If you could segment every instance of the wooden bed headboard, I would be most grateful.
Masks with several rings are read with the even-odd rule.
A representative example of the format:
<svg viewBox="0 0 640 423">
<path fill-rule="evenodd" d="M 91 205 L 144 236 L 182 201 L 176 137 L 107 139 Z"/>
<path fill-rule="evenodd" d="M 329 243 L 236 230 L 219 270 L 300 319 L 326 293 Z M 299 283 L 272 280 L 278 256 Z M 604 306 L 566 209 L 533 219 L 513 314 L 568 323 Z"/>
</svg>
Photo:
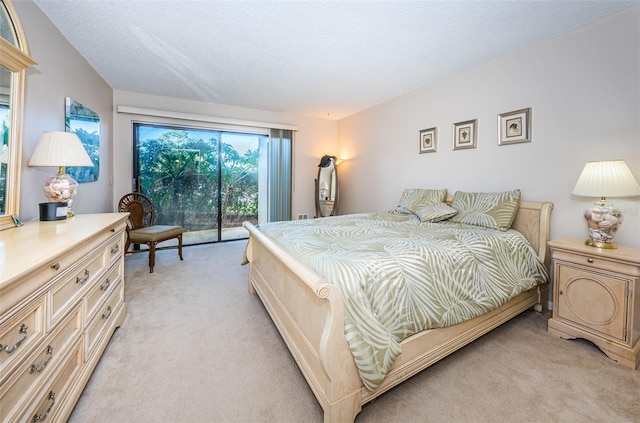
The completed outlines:
<svg viewBox="0 0 640 423">
<path fill-rule="evenodd" d="M 549 270 L 550 267 L 550 257 L 548 244 L 550 229 L 550 215 L 553 208 L 553 203 L 549 202 L 531 202 L 521 201 L 519 207 L 518 212 L 511 228 L 523 234 L 537 252 L 540 259 Z M 453 196 L 449 195 L 446 201 L 450 205 L 453 200 Z"/>
</svg>

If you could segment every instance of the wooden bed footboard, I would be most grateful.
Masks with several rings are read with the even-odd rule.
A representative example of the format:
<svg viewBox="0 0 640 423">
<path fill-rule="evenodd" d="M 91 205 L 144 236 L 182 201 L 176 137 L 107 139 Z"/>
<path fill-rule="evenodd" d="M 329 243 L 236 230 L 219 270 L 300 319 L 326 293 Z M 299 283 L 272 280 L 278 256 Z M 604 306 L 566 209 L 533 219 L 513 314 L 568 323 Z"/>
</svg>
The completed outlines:
<svg viewBox="0 0 640 423">
<path fill-rule="evenodd" d="M 342 296 L 339 290 L 303 265 L 249 223 L 244 224 L 251 234 L 246 254 L 250 264 L 249 279 L 249 290 L 256 293 L 260 298 L 325 413 L 325 422 L 339 422 L 352 421 L 361 409 L 361 381 L 350 350 L 344 336 L 344 317 Z"/>
<path fill-rule="evenodd" d="M 497 310 L 451 327 L 424 331 L 401 342 L 403 350 L 383 382 L 375 391 L 368 391 L 363 387 L 352 355 L 344 336 L 344 313 L 342 296 L 339 290 L 300 262 L 250 223 L 245 222 L 244 226 L 251 232 L 245 255 L 249 263 L 249 291 L 259 296 L 322 408 L 325 422 L 352 422 L 365 403 L 491 330 L 520 313 L 535 306 L 537 310 L 547 299 L 547 286 L 536 288 L 521 294 Z M 549 220 L 553 203 L 522 202 L 514 225 L 532 244 L 541 260 L 548 266 L 547 242 L 549 235 Z"/>
</svg>

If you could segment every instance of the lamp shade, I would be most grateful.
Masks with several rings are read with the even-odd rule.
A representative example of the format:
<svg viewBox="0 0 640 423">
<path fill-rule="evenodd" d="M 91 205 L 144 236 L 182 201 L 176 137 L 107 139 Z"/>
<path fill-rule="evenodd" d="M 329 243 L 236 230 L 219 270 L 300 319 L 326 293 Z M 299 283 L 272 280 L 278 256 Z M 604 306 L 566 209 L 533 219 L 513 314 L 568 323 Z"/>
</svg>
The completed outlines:
<svg viewBox="0 0 640 423">
<path fill-rule="evenodd" d="M 76 134 L 72 132 L 52 131 L 45 131 L 40 138 L 35 150 L 28 164 L 30 166 L 54 167 L 65 166 L 94 166 L 82 143 Z"/>
<path fill-rule="evenodd" d="M 640 195 L 640 186 L 623 160 L 608 161 L 587 162 L 572 192 L 575 196 L 592 197 L 627 197 Z"/>
</svg>

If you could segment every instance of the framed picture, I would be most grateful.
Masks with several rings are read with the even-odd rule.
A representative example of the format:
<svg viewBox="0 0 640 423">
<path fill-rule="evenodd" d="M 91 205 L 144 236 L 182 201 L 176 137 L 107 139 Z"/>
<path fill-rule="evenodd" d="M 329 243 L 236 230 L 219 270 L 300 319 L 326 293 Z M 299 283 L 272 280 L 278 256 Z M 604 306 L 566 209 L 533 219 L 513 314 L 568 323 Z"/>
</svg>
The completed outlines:
<svg viewBox="0 0 640 423">
<path fill-rule="evenodd" d="M 531 142 L 531 108 L 527 108 L 497 115 L 498 117 L 498 145 L 506 145 L 520 143 Z"/>
<path fill-rule="evenodd" d="M 477 119 L 462 122 L 454 123 L 453 128 L 453 150 L 467 149 L 472 148 L 476 148 L 477 132 Z"/>
<path fill-rule="evenodd" d="M 435 127 L 433 128 L 425 129 L 419 131 L 419 153 L 429 153 L 437 151 L 437 128 Z"/>
<path fill-rule="evenodd" d="M 70 166 L 65 171 L 79 183 L 90 182 L 97 181 L 99 176 L 100 162 L 100 119 L 98 114 L 90 109 L 69 97 L 65 97 L 65 130 L 68 132 L 75 132 L 79 138 L 92 161 L 94 165 L 93 167 L 88 167 Z"/>
</svg>

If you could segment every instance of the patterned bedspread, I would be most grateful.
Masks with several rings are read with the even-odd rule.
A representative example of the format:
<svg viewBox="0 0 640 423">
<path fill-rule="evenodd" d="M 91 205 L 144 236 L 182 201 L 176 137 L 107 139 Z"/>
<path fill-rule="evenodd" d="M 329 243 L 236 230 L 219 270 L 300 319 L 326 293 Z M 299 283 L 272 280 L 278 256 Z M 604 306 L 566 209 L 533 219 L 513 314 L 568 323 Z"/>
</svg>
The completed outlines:
<svg viewBox="0 0 640 423">
<path fill-rule="evenodd" d="M 372 391 L 380 384 L 401 350 L 400 342 L 409 336 L 425 329 L 450 326 L 475 317 L 497 308 L 520 293 L 548 282 L 548 272 L 522 234 L 513 230 L 503 231 L 456 223 L 423 223 L 414 215 L 402 215 L 390 213 L 367 213 L 288 222 L 274 222 L 261 225 L 260 229 L 329 282 L 338 286 L 343 294 L 345 307 L 345 336 L 353 354 L 364 386 Z"/>
</svg>

